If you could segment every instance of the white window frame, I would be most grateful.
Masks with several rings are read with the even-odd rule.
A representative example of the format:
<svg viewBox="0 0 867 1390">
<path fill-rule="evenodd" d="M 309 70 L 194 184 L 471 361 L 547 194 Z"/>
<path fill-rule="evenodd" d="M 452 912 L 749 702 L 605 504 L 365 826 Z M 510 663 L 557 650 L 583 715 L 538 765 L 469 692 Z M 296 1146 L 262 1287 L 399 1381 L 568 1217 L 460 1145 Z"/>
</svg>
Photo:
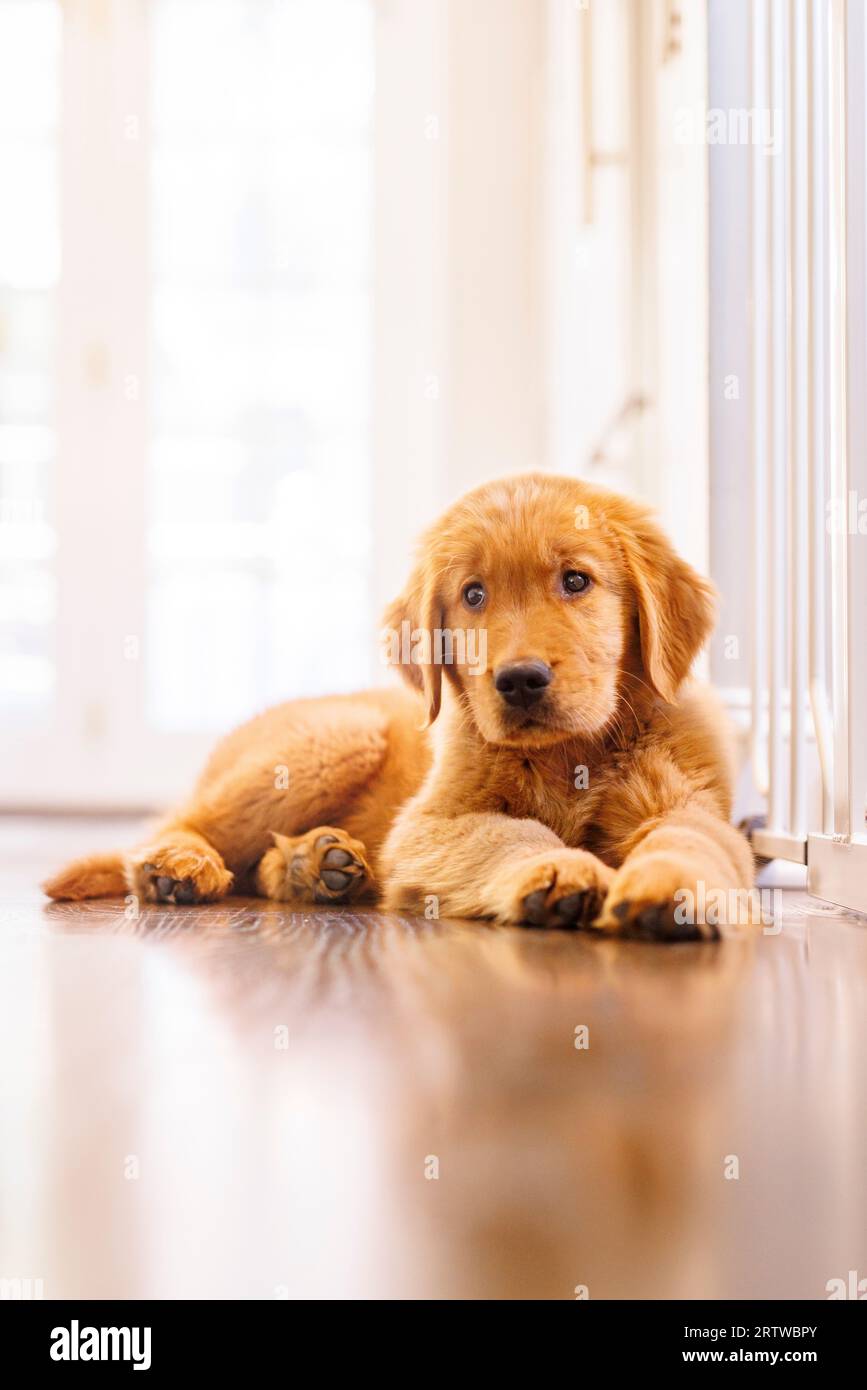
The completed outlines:
<svg viewBox="0 0 867 1390">
<path fill-rule="evenodd" d="M 213 733 L 161 731 L 147 725 L 144 671 L 148 569 L 145 517 L 148 466 L 149 248 L 150 146 L 149 136 L 150 8 L 138 0 L 114 0 L 97 7 L 89 0 L 64 0 L 61 58 L 60 187 L 62 270 L 57 296 L 58 344 L 55 378 L 57 452 L 53 501 L 57 547 L 54 563 L 58 600 L 54 628 L 55 689 L 45 724 L 28 729 L 0 731 L 0 806 L 9 809 L 149 809 L 164 805 L 192 781 L 215 741 Z M 376 674 L 375 651 L 371 645 L 371 676 Z"/>
</svg>

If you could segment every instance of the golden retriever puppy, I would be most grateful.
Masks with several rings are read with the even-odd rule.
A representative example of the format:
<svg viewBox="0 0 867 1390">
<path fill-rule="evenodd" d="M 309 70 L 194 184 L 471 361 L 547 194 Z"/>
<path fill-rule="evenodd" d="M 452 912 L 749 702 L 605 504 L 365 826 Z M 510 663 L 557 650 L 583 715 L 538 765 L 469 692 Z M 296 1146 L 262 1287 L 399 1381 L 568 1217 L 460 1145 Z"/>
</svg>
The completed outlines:
<svg viewBox="0 0 867 1390">
<path fill-rule="evenodd" d="M 727 725 L 712 694 L 688 683 L 690 667 L 713 627 L 713 590 L 676 552 L 643 506 L 571 478 L 534 473 L 483 486 L 456 503 L 423 537 L 409 585 L 388 610 L 383 641 L 409 688 L 289 702 L 251 720 L 219 743 L 190 798 L 132 853 L 94 856 L 69 865 L 44 886 L 50 897 L 72 899 L 132 892 L 149 901 L 210 902 L 234 890 L 289 901 L 331 904 L 378 899 L 388 908 L 540 926 L 579 927 L 649 939 L 713 938 L 717 928 L 676 905 L 751 889 L 754 868 L 748 843 L 729 823 L 733 759 Z"/>
</svg>

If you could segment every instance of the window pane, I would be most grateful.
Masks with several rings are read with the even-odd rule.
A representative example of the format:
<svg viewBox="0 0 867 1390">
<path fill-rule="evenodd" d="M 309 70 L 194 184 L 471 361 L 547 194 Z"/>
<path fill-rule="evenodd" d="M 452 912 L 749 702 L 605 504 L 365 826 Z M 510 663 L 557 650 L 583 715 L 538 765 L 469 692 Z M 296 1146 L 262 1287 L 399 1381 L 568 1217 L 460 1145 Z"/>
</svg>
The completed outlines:
<svg viewBox="0 0 867 1390">
<path fill-rule="evenodd" d="M 370 257 L 373 21 L 371 0 L 158 0 L 153 6 L 152 440 L 149 476 L 150 629 L 148 678 L 149 716 L 160 729 L 223 727 L 281 698 L 364 685 L 372 675 L 369 648 L 371 281 Z"/>
<path fill-rule="evenodd" d="M 54 413 L 54 357 L 56 338 L 56 290 L 60 261 L 58 203 L 57 136 L 61 10 L 56 0 L 0 0 L 0 274 L 0 715 L 7 727 L 40 722 L 50 711 L 55 680 L 54 657 L 55 585 L 53 567 L 55 544 L 51 513 L 55 456 Z"/>
</svg>

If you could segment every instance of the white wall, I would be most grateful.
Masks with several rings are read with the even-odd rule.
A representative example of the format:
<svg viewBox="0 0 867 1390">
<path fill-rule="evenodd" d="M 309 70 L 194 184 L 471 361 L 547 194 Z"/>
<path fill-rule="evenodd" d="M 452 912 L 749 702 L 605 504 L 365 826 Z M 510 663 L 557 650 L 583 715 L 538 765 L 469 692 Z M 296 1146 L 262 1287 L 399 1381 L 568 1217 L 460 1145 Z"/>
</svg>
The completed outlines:
<svg viewBox="0 0 867 1390">
<path fill-rule="evenodd" d="M 492 476 L 547 465 L 542 275 L 543 110 L 545 5 L 529 0 L 394 0 L 377 11 L 376 241 L 375 516 L 380 539 L 374 585 L 379 608 L 402 584 L 415 536 L 451 499 Z"/>
</svg>

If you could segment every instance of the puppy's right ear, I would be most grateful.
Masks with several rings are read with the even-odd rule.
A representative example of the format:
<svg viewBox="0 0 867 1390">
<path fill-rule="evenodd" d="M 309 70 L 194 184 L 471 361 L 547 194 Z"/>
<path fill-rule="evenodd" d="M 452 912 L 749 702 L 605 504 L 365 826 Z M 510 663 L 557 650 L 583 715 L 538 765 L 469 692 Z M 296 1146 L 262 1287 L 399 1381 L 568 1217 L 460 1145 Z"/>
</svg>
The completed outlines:
<svg viewBox="0 0 867 1390">
<path fill-rule="evenodd" d="M 415 689 L 422 693 L 423 687 L 423 680 L 421 667 L 404 659 L 410 650 L 411 636 L 414 625 L 409 603 L 408 595 L 404 593 L 390 603 L 383 614 L 380 636 L 384 662 L 389 666 L 397 669 L 404 680 Z"/>
<path fill-rule="evenodd" d="M 427 726 L 431 725 L 438 715 L 441 702 L 442 665 L 434 659 L 438 653 L 434 635 L 442 626 L 442 607 L 433 576 L 423 565 L 418 565 L 404 592 L 388 606 L 383 616 L 383 628 L 380 635 L 389 665 L 396 666 L 407 683 L 424 695 L 427 705 Z"/>
</svg>

